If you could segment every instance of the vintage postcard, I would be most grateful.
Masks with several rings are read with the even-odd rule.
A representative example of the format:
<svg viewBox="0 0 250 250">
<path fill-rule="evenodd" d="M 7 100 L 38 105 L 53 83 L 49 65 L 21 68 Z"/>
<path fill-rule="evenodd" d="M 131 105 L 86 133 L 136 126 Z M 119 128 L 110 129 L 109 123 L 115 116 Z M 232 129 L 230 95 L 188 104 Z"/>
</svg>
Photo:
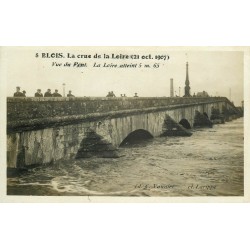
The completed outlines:
<svg viewBox="0 0 250 250">
<path fill-rule="evenodd" d="M 181 202 L 249 202 L 249 159 L 247 155 L 249 139 L 243 128 L 248 128 L 247 113 L 249 101 L 250 47 L 0 47 L 1 111 L 2 115 L 1 138 L 1 202 Z"/>
</svg>

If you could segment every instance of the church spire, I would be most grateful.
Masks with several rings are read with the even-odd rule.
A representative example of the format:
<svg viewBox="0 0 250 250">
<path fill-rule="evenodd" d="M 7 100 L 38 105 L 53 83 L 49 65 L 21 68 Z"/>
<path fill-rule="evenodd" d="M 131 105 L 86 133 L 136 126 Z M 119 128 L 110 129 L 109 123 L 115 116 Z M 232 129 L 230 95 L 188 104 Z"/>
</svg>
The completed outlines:
<svg viewBox="0 0 250 250">
<path fill-rule="evenodd" d="M 189 80 L 188 67 L 188 61 L 186 64 L 186 79 L 185 84 L 188 85 L 189 85 Z"/>
<path fill-rule="evenodd" d="M 184 97 L 191 97 L 190 92 L 190 85 L 189 87 L 190 83 L 189 80 L 188 65 L 188 61 L 186 64 L 186 76 L 185 87 L 184 91 L 185 89 L 185 93 Z"/>
</svg>

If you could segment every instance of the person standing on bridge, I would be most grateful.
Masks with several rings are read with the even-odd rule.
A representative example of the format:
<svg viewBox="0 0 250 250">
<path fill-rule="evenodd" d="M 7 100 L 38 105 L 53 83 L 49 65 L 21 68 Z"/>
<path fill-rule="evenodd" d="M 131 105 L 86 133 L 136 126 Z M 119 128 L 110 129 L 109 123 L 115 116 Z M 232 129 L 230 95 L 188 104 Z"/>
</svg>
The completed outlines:
<svg viewBox="0 0 250 250">
<path fill-rule="evenodd" d="M 55 97 L 62 97 L 62 95 L 58 93 L 58 90 L 56 88 L 55 91 L 52 96 Z"/>
<path fill-rule="evenodd" d="M 35 93 L 35 97 L 43 97 L 43 94 L 41 93 L 41 89 L 37 89 L 37 92 Z"/>
<path fill-rule="evenodd" d="M 69 92 L 67 95 L 67 97 L 75 97 L 72 93 L 72 91 L 70 89 Z"/>
<path fill-rule="evenodd" d="M 111 91 L 107 93 L 109 94 L 105 97 L 116 97 L 113 91 Z"/>
<path fill-rule="evenodd" d="M 51 90 L 52 89 L 48 89 L 46 93 L 45 91 L 44 97 L 52 97 Z"/>
<path fill-rule="evenodd" d="M 16 92 L 14 93 L 14 97 L 24 97 L 23 93 L 21 91 L 20 93 L 20 88 L 18 85 L 16 88 Z"/>
</svg>

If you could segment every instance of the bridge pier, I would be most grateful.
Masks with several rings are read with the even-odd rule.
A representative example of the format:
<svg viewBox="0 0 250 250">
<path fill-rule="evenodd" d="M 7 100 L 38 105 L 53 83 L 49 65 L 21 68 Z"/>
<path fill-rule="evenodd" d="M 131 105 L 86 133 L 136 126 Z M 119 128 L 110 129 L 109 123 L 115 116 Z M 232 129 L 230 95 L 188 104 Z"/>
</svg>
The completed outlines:
<svg viewBox="0 0 250 250">
<path fill-rule="evenodd" d="M 164 123 L 162 136 L 190 136 L 193 134 L 181 124 L 180 124 L 173 120 L 170 116 L 166 115 L 166 118 Z"/>
<path fill-rule="evenodd" d="M 94 156 L 98 157 L 107 158 L 118 158 L 117 148 L 113 146 L 111 142 L 109 142 L 92 130 L 91 130 L 87 132 L 86 136 L 82 141 L 79 148 L 75 158 L 89 158 Z"/>
<path fill-rule="evenodd" d="M 212 127 L 213 125 L 213 124 L 209 119 L 207 113 L 205 112 L 202 114 L 198 111 L 196 109 L 195 114 L 195 115 L 193 127 Z"/>
</svg>

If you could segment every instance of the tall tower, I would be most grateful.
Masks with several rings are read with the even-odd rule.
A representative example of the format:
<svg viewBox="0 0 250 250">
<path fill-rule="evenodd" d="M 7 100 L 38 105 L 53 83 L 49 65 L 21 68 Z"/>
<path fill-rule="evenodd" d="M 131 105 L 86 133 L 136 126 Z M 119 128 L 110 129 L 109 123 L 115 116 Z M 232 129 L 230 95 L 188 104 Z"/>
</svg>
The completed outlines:
<svg viewBox="0 0 250 250">
<path fill-rule="evenodd" d="M 170 97 L 174 97 L 174 93 L 173 82 L 173 78 L 171 78 L 170 81 Z"/>
<path fill-rule="evenodd" d="M 184 91 L 185 89 L 185 95 L 182 97 L 191 97 L 190 92 L 190 84 L 189 80 L 188 65 L 188 61 L 186 64 L 186 76 L 185 87 Z"/>
</svg>

